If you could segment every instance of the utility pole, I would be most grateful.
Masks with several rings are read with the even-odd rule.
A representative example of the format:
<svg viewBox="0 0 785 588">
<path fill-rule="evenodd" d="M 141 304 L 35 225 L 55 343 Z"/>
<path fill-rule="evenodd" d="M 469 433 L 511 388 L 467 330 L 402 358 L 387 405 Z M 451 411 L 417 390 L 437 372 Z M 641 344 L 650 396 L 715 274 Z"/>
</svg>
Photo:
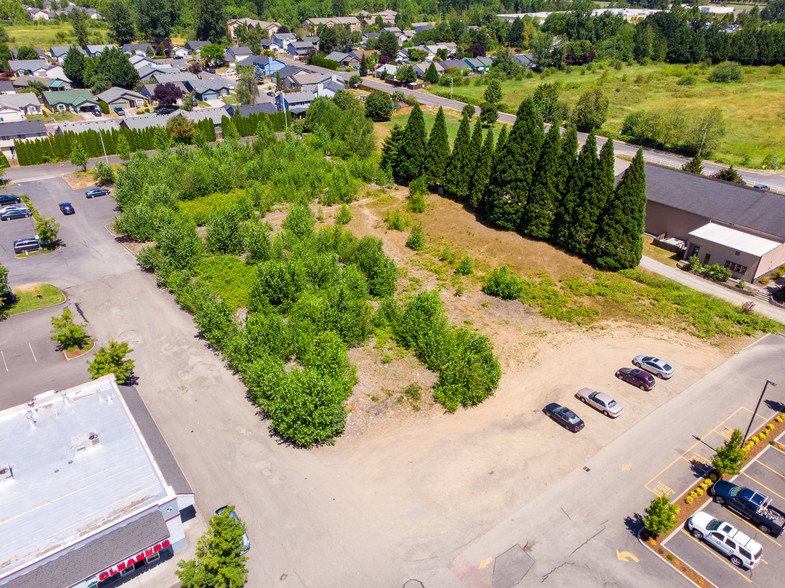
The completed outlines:
<svg viewBox="0 0 785 588">
<path fill-rule="evenodd" d="M 106 151 L 102 133 L 102 130 L 99 130 L 99 134 L 105 158 L 105 161 L 108 165 L 108 159 Z"/>
<path fill-rule="evenodd" d="M 700 157 L 702 150 L 703 145 L 705 141 L 706 133 L 707 135 L 708 128 L 704 128 L 702 129 L 704 132 L 703 137 L 701 143 L 697 156 Z"/>
<path fill-rule="evenodd" d="M 765 394 L 767 388 L 769 384 L 776 387 L 776 383 L 768 379 L 767 379 L 758 401 L 743 439 L 742 446 L 746 442 L 752 426 L 755 417 L 759 407 Z"/>
<path fill-rule="evenodd" d="M 452 101 L 453 91 L 453 83 L 454 79 L 451 75 L 451 87 L 450 98 Z"/>
</svg>

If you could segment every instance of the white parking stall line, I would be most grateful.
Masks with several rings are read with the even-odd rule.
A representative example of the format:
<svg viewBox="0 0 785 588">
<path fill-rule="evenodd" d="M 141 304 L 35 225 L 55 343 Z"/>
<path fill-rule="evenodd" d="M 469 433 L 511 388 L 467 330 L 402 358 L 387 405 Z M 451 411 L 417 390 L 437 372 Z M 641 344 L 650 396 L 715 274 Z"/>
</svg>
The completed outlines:
<svg viewBox="0 0 785 588">
<path fill-rule="evenodd" d="M 0 352 L 0 356 L 2 357 L 4 366 L 7 372 L 9 371 L 4 355 L 4 354 L 1 349 Z"/>
<path fill-rule="evenodd" d="M 28 343 L 28 345 L 30 349 L 32 355 L 35 362 L 37 363 L 37 359 L 33 351 L 32 347 L 30 343 Z"/>
</svg>

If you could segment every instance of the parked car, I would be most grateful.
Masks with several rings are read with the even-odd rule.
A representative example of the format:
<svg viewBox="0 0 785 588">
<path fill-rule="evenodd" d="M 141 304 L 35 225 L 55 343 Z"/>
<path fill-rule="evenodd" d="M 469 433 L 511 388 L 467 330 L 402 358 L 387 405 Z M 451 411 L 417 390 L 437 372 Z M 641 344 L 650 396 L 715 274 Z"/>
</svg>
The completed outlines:
<svg viewBox="0 0 785 588">
<path fill-rule="evenodd" d="M 92 112 L 95 117 L 101 117 L 102 115 L 102 110 L 101 112 L 100 108 L 97 108 L 92 111 Z"/>
<path fill-rule="evenodd" d="M 754 184 L 753 188 L 761 190 L 766 191 L 770 190 L 770 187 L 768 185 L 760 183 L 756 184 Z"/>
<path fill-rule="evenodd" d="M 107 195 L 111 192 L 107 189 L 94 187 L 90 189 L 85 192 L 86 198 L 92 198 Z"/>
<path fill-rule="evenodd" d="M 588 388 L 582 388 L 575 395 L 579 400 L 601 412 L 606 416 L 613 418 L 618 417 L 623 411 L 623 407 L 615 400 L 608 395 Z"/>
<path fill-rule="evenodd" d="M 14 205 L 10 206 L 6 206 L 0 213 L 0 220 L 4 221 L 14 219 L 21 218 L 25 218 L 31 216 L 30 209 L 25 206 L 17 206 Z"/>
<path fill-rule="evenodd" d="M 209 73 L 214 74 L 216 73 L 216 71 L 214 67 L 205 67 L 204 70 L 205 71 Z"/>
<path fill-rule="evenodd" d="M 174 112 L 179 109 L 177 107 L 169 106 L 161 106 L 156 109 L 156 114 L 163 115 L 170 114 Z"/>
<path fill-rule="evenodd" d="M 785 528 L 785 512 L 771 506 L 772 499 L 767 496 L 723 480 L 719 480 L 712 485 L 710 491 L 715 502 L 725 506 L 757 526 L 763 532 L 779 538 Z"/>
<path fill-rule="evenodd" d="M 37 238 L 32 237 L 13 241 L 14 254 L 20 254 L 29 251 L 36 251 L 40 248 L 40 244 Z"/>
<path fill-rule="evenodd" d="M 75 213 L 75 211 L 71 203 L 67 202 L 63 202 L 58 205 L 61 211 L 64 215 L 70 215 Z"/>
<path fill-rule="evenodd" d="M 654 374 L 662 379 L 668 379 L 672 377 L 674 373 L 674 368 L 664 361 L 658 358 L 650 356 L 638 355 L 631 362 L 636 366 Z"/>
<path fill-rule="evenodd" d="M 615 374 L 617 378 L 621 379 L 646 391 L 650 390 L 656 385 L 652 375 L 640 369 L 630 368 L 620 368 Z"/>
<path fill-rule="evenodd" d="M 243 548 L 241 554 L 247 553 L 250 548 L 250 540 L 246 532 L 243 532 L 242 542 Z M 230 518 L 240 521 L 234 509 L 231 509 L 229 514 Z M 220 515 L 230 507 L 224 506 L 215 511 L 215 515 Z"/>
<path fill-rule="evenodd" d="M 21 203 L 21 198 L 13 195 L 0 195 L 0 207 Z"/>
<path fill-rule="evenodd" d="M 750 569 L 755 568 L 760 562 L 762 554 L 762 545 L 726 522 L 715 519 L 708 513 L 701 511 L 691 517 L 686 524 L 692 535 L 699 540 L 704 540 L 727 557 L 734 566 Z"/>
<path fill-rule="evenodd" d="M 125 112 L 123 108 L 120 106 L 115 106 L 113 109 L 115 113 L 119 116 L 125 116 Z"/>
<path fill-rule="evenodd" d="M 542 411 L 553 420 L 568 430 L 576 433 L 584 427 L 584 422 L 571 410 L 556 403 L 550 403 Z"/>
</svg>

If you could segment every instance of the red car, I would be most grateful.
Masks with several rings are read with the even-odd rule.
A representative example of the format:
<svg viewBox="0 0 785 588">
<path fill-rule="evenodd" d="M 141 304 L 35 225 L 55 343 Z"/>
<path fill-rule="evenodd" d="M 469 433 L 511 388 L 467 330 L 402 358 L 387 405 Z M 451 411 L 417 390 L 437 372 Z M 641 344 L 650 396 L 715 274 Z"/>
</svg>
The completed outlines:
<svg viewBox="0 0 785 588">
<path fill-rule="evenodd" d="M 655 385 L 654 377 L 649 373 L 643 370 L 635 368 L 628 368 L 624 367 L 619 369 L 616 373 L 616 377 L 638 387 L 642 390 L 647 391 L 652 389 Z"/>
</svg>

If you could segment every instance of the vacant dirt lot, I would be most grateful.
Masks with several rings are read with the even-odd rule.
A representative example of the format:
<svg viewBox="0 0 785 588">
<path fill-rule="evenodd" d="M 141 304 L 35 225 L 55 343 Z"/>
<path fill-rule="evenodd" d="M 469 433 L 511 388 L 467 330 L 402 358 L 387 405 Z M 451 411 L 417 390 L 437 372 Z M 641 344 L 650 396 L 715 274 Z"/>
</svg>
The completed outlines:
<svg viewBox="0 0 785 588">
<path fill-rule="evenodd" d="M 418 560 L 437 556 L 480 535 L 505 515 L 527 503 L 531 497 L 574 468 L 662 404 L 709 372 L 735 351 L 752 342 L 747 339 L 705 341 L 665 328 L 605 320 L 587 329 L 548 319 L 517 301 L 507 302 L 482 294 L 478 277 L 457 281 L 437 258 L 444 245 L 461 255 L 472 255 L 482 271 L 507 263 L 520 275 L 543 270 L 556 277 L 592 271 L 583 262 L 548 245 L 486 227 L 455 203 L 432 195 L 427 212 L 416 216 L 425 228 L 430 252 L 415 253 L 404 246 L 408 232 L 387 231 L 383 218 L 385 211 L 402 205 L 405 192 L 399 189 L 393 197 L 369 198 L 353 205 L 350 229 L 359 236 L 369 234 L 384 238 L 385 250 L 401 266 L 401 287 L 413 293 L 427 287 L 445 286 L 440 293 L 451 322 L 475 328 L 490 338 L 504 371 L 497 393 L 478 407 L 447 414 L 429 396 L 435 378 L 417 359 L 389 343 L 373 341 L 351 354 L 358 367 L 359 382 L 349 403 L 351 411 L 346 432 L 333 447 L 315 449 L 327 465 L 365 491 L 379 517 L 378 522 L 400 540 L 402 558 Z M 673 363 L 678 373 L 671 381 L 659 381 L 653 392 L 643 392 L 614 378 L 614 372 L 642 352 L 658 355 Z M 624 414 L 614 422 L 579 403 L 573 394 L 584 386 L 611 393 L 625 408 Z M 568 434 L 540 413 L 544 405 L 553 401 L 573 407 L 586 422 L 586 428 L 577 435 Z M 404 391 L 411 383 L 420 386 L 419 400 Z M 334 211 L 325 210 L 326 223 Z"/>
</svg>

